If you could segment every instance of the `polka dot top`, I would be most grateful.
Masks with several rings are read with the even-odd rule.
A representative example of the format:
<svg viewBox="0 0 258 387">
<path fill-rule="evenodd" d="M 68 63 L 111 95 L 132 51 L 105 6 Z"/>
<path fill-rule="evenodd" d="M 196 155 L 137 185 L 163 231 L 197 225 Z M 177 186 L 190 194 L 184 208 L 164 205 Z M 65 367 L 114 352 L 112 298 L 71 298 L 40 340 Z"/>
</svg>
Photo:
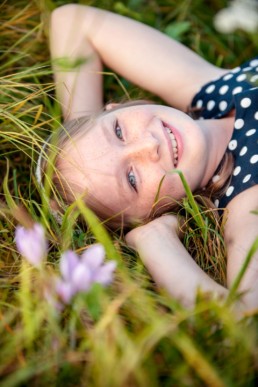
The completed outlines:
<svg viewBox="0 0 258 387">
<path fill-rule="evenodd" d="M 220 118 L 226 116 L 232 109 L 236 109 L 234 128 L 233 134 L 228 146 L 228 151 L 232 153 L 234 158 L 234 168 L 231 180 L 224 195 L 214 201 L 217 207 L 224 208 L 235 196 L 254 185 L 258 184 L 258 56 L 231 71 L 220 78 L 210 82 L 204 86 L 195 96 L 192 102 L 192 107 L 200 109 L 202 118 Z"/>
</svg>

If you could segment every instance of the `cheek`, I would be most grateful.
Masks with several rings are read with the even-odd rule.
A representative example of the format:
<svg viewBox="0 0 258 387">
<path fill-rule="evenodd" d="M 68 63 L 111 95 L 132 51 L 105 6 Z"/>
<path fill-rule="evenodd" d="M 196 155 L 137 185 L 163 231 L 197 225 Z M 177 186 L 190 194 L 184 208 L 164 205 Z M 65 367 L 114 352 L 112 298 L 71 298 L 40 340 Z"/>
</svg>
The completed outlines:
<svg viewBox="0 0 258 387">
<path fill-rule="evenodd" d="M 168 197 L 168 200 L 174 199 L 175 200 L 180 200 L 184 195 L 185 197 L 185 191 L 180 177 L 178 173 L 174 172 L 171 173 L 167 173 L 162 182 L 160 186 L 160 191 L 159 198 L 166 197 Z"/>
<path fill-rule="evenodd" d="M 143 217 L 149 215 L 150 212 L 157 198 L 159 199 L 164 196 L 168 194 L 168 190 L 167 183 L 163 189 L 163 184 L 165 179 L 162 180 L 163 176 L 165 176 L 160 173 L 154 170 L 145 176 L 145 183 L 139 198 L 136 205 L 137 209 L 141 211 Z M 159 190 L 161 186 L 161 190 Z"/>
<path fill-rule="evenodd" d="M 150 197 L 154 198 L 158 191 L 161 180 L 162 182 L 163 174 L 158 171 L 154 169 L 156 168 L 151 168 L 149 169 L 144 171 L 143 176 L 144 176 L 143 185 L 143 190 L 145 198 Z"/>
</svg>

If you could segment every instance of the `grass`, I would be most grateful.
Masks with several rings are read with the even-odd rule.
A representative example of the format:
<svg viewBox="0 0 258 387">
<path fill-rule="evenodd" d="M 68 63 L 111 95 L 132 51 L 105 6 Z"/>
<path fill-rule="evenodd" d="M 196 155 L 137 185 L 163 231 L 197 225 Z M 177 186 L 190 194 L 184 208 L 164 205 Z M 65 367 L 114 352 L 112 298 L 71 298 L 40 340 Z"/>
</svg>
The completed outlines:
<svg viewBox="0 0 258 387">
<path fill-rule="evenodd" d="M 83 204 L 79 202 L 79 213 L 67 212 L 62 227 L 57 223 L 44 204 L 44 198 L 35 181 L 34 170 L 38 152 L 48 134 L 58 126 L 61 119 L 59 106 L 55 98 L 47 41 L 49 12 L 54 8 L 67 2 L 50 0 L 32 1 L 3 1 L 1 5 L 0 42 L 1 48 L 0 71 L 0 289 L 0 386 L 7 386 L 158 386 L 254 386 L 257 379 L 258 349 L 257 333 L 258 321 L 255 312 L 238 321 L 232 312 L 230 303 L 226 304 L 198 293 L 194 310 L 188 310 L 162 292 L 158 291 L 139 260 L 125 245 L 120 235 L 111 235 Z M 257 53 L 258 42 L 257 34 L 248 34 L 240 31 L 224 36 L 215 31 L 212 24 L 214 13 L 225 6 L 225 0 L 197 1 L 155 0 L 150 1 L 130 0 L 124 2 L 94 1 L 89 3 L 129 16 L 153 26 L 178 39 L 215 64 L 232 67 Z M 95 241 L 101 241 L 105 246 L 108 258 L 116 259 L 118 263 L 114 283 L 105 289 L 96 286 L 87 294 L 80 295 L 60 315 L 43 297 L 45 283 L 57 272 L 61 252 L 70 247 L 80 252 Z M 188 228 L 185 238 L 185 244 L 196 260 L 210 275 L 223 282 L 225 271 L 225 254 L 221 226 L 211 214 L 205 213 L 190 199 L 184 202 Z M 50 246 L 47 262 L 39 271 L 20 258 L 14 242 L 14 231 L 17 223 L 27 224 L 36 220 L 44 225 Z M 124 87 L 131 97 L 149 97 L 148 93 L 138 89 L 123 79 L 119 81 L 107 71 L 105 78 L 105 93 L 107 101 L 124 98 Z M 77 224 L 76 219 L 80 212 L 89 225 L 88 229 Z M 237 282 L 231 296 L 237 290 Z"/>
</svg>

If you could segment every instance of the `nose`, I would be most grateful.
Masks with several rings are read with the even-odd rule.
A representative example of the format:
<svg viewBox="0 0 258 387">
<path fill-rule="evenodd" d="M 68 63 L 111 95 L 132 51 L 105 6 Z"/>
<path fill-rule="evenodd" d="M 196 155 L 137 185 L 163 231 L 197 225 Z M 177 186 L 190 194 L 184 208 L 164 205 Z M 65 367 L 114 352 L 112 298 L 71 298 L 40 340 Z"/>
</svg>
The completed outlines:
<svg viewBox="0 0 258 387">
<path fill-rule="evenodd" d="M 160 159 L 159 148 L 159 143 L 158 139 L 157 139 L 151 135 L 147 135 L 149 136 L 144 136 L 139 139 L 132 142 L 125 147 L 127 147 L 126 151 L 127 155 L 133 157 L 133 158 L 150 160 L 154 162 L 156 162 Z"/>
</svg>

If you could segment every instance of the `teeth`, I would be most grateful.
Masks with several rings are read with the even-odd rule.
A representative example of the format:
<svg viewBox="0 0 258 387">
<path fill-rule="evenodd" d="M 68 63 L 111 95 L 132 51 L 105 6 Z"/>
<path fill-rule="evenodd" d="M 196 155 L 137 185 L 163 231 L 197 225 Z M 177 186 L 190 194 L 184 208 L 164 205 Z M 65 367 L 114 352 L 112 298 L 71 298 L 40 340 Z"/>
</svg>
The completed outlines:
<svg viewBox="0 0 258 387">
<path fill-rule="evenodd" d="M 170 128 L 166 127 L 166 129 L 171 139 L 172 146 L 173 150 L 174 159 L 175 167 L 177 166 L 178 160 L 178 148 L 176 139 Z"/>
</svg>

